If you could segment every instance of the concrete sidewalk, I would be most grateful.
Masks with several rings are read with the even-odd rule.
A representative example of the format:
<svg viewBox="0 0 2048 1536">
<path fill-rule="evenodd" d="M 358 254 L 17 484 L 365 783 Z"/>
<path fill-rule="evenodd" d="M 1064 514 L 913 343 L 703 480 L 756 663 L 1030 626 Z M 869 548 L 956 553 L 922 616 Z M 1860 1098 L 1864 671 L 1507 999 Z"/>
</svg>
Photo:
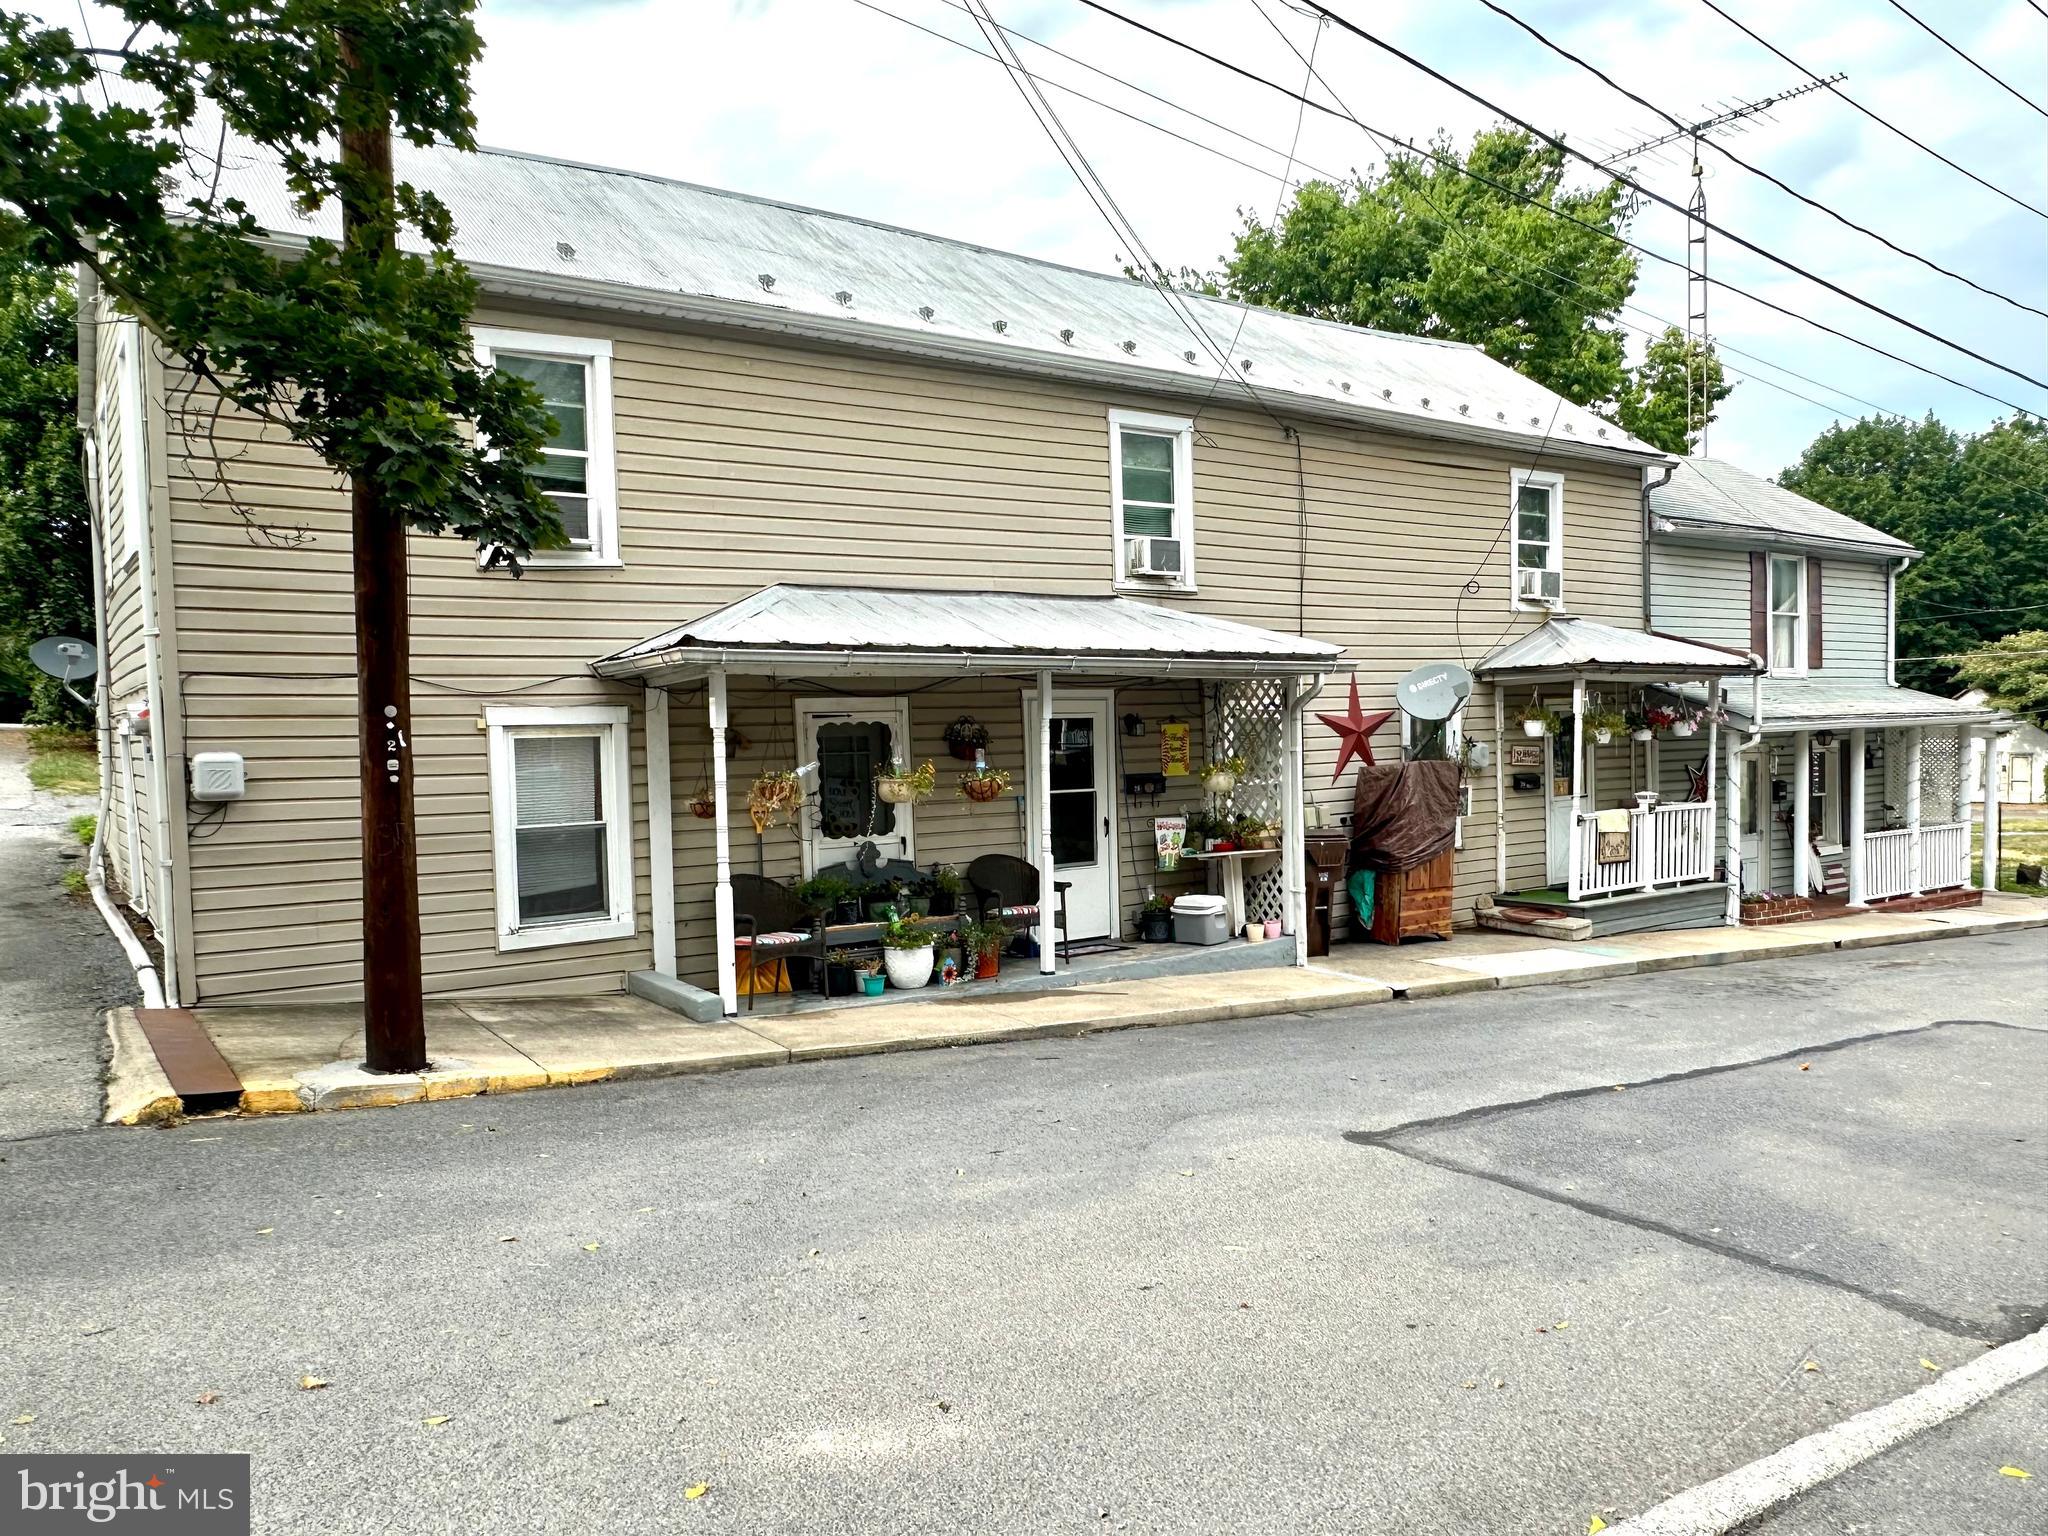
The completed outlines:
<svg viewBox="0 0 2048 1536">
<path fill-rule="evenodd" d="M 1285 967 L 1119 980 L 1019 993 L 977 994 L 971 986 L 917 994 L 894 1006 L 859 1006 L 697 1025 L 639 998 L 619 995 L 545 1000 L 443 1000 L 427 1007 L 430 1071 L 414 1076 L 374 1076 L 360 1070 L 361 1013 L 355 1005 L 199 1009 L 196 1016 L 243 1083 L 242 1112 L 260 1114 L 388 1105 L 636 1077 L 688 1074 L 827 1058 L 1331 1009 L 1459 992 L 1518 987 L 2048 926 L 2048 901 L 1988 895 L 1983 907 L 1910 915 L 1871 913 L 1774 928 L 1690 930 L 1563 944 L 1483 931 L 1399 948 L 1349 944 L 1305 970 Z M 109 1103 L 125 1093 L 118 1060 Z"/>
</svg>

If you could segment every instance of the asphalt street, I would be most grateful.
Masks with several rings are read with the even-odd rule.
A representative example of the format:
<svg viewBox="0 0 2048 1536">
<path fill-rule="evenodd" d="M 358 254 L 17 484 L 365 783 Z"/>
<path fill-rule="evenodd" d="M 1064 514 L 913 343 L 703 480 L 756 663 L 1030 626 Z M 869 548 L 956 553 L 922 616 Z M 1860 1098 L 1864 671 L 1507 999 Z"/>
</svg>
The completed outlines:
<svg viewBox="0 0 2048 1536">
<path fill-rule="evenodd" d="M 1374 1007 L 340 1114 L 47 1135 L 0 1147 L 0 1351 L 7 1450 L 251 1451 L 259 1531 L 1585 1532 L 1899 1395 L 2041 1322 L 2048 1295 L 2048 930 Z M 1770 1516 L 1775 1533 L 2048 1530 L 2048 1392 L 2038 1377 Z"/>
</svg>

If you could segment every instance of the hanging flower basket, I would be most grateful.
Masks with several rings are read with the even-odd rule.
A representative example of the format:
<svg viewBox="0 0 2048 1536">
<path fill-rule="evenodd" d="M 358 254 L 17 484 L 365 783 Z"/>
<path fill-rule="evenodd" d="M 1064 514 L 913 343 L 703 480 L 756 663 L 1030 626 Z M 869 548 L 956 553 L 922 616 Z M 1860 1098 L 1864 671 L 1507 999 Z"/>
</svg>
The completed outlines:
<svg viewBox="0 0 2048 1536">
<path fill-rule="evenodd" d="M 699 793 L 690 801 L 690 809 L 695 818 L 707 820 L 714 819 L 717 807 L 715 797 L 707 790 Z"/>
<path fill-rule="evenodd" d="M 1520 725 L 1525 736 L 1531 738 L 1539 738 L 1556 734 L 1561 724 L 1560 718 L 1555 712 L 1538 705 L 1531 705 L 1518 712 L 1515 718 Z"/>
<path fill-rule="evenodd" d="M 764 773 L 754 780 L 748 791 L 748 810 L 757 834 L 762 834 L 779 821 L 793 821 L 795 813 L 802 802 L 803 795 L 796 773 L 792 771 Z"/>
<path fill-rule="evenodd" d="M 1008 791 L 1012 778 L 1007 770 L 983 769 L 959 775 L 958 792 L 965 799 L 978 803 L 992 802 Z"/>
<path fill-rule="evenodd" d="M 986 749 L 991 737 L 986 726 L 969 714 L 958 717 L 946 727 L 943 736 L 949 752 L 956 759 L 969 762 L 975 761 L 976 752 Z"/>
<path fill-rule="evenodd" d="M 1688 719 L 1680 719 L 1672 725 L 1672 734 L 1677 737 L 1686 738 L 1696 734 L 1698 727 L 1696 722 Z"/>
<path fill-rule="evenodd" d="M 1200 776 L 1203 789 L 1211 794 L 1227 794 L 1235 788 L 1240 778 L 1247 770 L 1246 760 L 1240 756 L 1234 756 L 1205 764 Z"/>
<path fill-rule="evenodd" d="M 927 761 L 910 773 L 879 772 L 876 779 L 876 791 L 882 801 L 892 804 L 915 804 L 929 796 L 935 785 L 936 777 L 934 765 Z"/>
<path fill-rule="evenodd" d="M 1596 745 L 1604 746 L 1610 744 L 1618 733 L 1628 730 L 1628 721 L 1622 712 L 1614 710 L 1588 711 L 1585 723 L 1593 735 Z"/>
</svg>

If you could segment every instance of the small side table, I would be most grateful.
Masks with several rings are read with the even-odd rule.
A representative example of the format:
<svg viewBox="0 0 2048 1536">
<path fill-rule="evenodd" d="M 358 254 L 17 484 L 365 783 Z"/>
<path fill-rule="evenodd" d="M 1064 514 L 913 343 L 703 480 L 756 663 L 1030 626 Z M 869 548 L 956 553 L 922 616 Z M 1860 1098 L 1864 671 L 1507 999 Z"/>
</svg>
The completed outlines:
<svg viewBox="0 0 2048 1536">
<path fill-rule="evenodd" d="M 1183 852 L 1183 859 L 1203 862 L 1209 867 L 1212 886 L 1220 885 L 1220 893 L 1226 902 L 1226 912 L 1233 934 L 1241 933 L 1247 921 L 1244 881 L 1244 868 L 1247 862 L 1278 858 L 1281 850 L 1255 848 L 1201 853 Z"/>
</svg>

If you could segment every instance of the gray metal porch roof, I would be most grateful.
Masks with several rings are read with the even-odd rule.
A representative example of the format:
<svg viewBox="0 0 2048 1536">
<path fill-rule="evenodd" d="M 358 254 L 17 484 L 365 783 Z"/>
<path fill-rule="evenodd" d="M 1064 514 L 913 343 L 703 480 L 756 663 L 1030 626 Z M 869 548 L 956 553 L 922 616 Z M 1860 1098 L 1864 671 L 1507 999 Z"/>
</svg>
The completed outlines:
<svg viewBox="0 0 2048 1536">
<path fill-rule="evenodd" d="M 1169 608 L 1126 597 L 1087 597 L 987 591 L 940 591 L 776 583 L 593 663 L 599 676 L 664 684 L 687 681 L 717 668 L 743 674 L 827 669 L 854 672 L 1013 672 L 1042 669 L 1103 675 L 1294 676 L 1328 671 L 1342 655 L 1341 647 L 1177 607 Z"/>
<path fill-rule="evenodd" d="M 1748 675 L 1760 669 L 1759 659 L 1745 653 L 1647 631 L 1625 629 L 1589 620 L 1569 617 L 1552 619 L 1483 659 L 1476 670 L 1480 675 L 1492 677 L 1560 677 L 1574 675 L 1639 675 L 1672 679 Z"/>
<path fill-rule="evenodd" d="M 1882 681 L 1815 677 L 1767 677 L 1761 680 L 1761 712 L 1765 733 L 1809 729 L 1840 729 L 1921 726 L 1990 726 L 2008 718 L 1991 708 L 1888 684 Z M 1747 688 L 1725 694 L 1723 702 L 1731 717 L 1749 725 L 1751 701 Z M 1696 685 L 1674 690 L 1696 703 L 1703 700 L 1705 691 Z"/>
</svg>

